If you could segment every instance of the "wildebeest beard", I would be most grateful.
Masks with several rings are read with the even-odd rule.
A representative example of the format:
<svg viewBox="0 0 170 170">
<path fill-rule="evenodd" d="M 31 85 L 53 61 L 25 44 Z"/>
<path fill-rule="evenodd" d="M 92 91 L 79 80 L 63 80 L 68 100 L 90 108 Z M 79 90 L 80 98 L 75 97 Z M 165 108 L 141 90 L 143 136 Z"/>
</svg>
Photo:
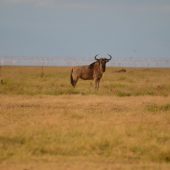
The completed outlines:
<svg viewBox="0 0 170 170">
<path fill-rule="evenodd" d="M 106 64 L 107 63 L 103 63 L 102 66 L 102 72 L 105 72 Z"/>
</svg>

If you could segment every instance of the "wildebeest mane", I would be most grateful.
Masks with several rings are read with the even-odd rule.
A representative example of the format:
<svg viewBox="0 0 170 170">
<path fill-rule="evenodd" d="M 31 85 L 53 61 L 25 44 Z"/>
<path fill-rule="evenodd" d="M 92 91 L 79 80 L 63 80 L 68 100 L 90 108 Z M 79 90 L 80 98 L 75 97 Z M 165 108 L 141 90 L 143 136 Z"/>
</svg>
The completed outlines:
<svg viewBox="0 0 170 170">
<path fill-rule="evenodd" d="M 89 69 L 93 69 L 96 62 L 94 62 L 92 63 L 88 66 Z"/>
</svg>

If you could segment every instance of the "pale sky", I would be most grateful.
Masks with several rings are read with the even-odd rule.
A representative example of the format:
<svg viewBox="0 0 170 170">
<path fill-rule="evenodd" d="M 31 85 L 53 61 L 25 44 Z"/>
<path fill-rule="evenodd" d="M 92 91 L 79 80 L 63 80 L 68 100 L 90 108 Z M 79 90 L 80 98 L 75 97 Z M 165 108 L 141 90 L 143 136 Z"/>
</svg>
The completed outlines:
<svg viewBox="0 0 170 170">
<path fill-rule="evenodd" d="M 48 56 L 79 57 L 93 56 L 98 53 L 103 54 L 109 53 L 115 57 L 170 57 L 170 0 L 0 0 L 0 56 Z"/>
</svg>

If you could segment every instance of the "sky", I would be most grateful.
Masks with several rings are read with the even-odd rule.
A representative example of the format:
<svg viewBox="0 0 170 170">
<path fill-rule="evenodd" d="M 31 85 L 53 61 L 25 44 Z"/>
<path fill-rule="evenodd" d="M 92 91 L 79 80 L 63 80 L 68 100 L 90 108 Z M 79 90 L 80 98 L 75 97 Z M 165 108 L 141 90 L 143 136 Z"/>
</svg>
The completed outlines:
<svg viewBox="0 0 170 170">
<path fill-rule="evenodd" d="M 163 57 L 170 58 L 170 0 L 0 0 L 0 57 L 19 56 L 19 57 L 26 56 L 39 57 L 43 56 L 58 57 L 92 57 L 97 54 L 104 55 L 108 53 L 115 57 L 128 57 L 147 58 L 154 57 L 159 58 Z"/>
</svg>

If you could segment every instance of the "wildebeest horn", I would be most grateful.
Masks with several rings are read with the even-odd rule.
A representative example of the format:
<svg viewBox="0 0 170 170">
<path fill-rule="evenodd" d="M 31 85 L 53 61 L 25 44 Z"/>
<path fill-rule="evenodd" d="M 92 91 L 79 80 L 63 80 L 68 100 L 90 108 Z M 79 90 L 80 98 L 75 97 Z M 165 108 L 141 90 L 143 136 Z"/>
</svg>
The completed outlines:
<svg viewBox="0 0 170 170">
<path fill-rule="evenodd" d="M 94 58 L 96 59 L 94 60 L 98 60 L 97 57 L 99 54 L 98 54 L 97 55 L 96 54 Z"/>
<path fill-rule="evenodd" d="M 109 54 L 107 54 L 110 58 L 107 60 L 111 60 L 112 58 L 113 57 Z"/>
</svg>

